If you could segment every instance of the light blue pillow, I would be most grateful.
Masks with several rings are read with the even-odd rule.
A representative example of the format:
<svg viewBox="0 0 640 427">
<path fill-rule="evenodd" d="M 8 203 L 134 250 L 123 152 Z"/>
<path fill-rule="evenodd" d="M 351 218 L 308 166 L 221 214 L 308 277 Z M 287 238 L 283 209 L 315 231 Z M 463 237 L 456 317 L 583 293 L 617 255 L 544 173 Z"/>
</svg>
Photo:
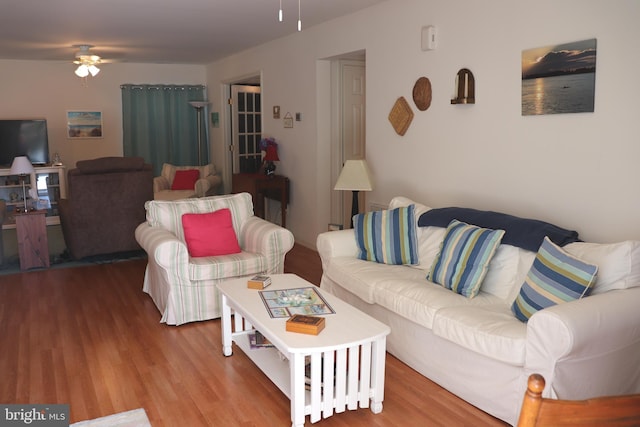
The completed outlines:
<svg viewBox="0 0 640 427">
<path fill-rule="evenodd" d="M 358 258 L 385 264 L 415 264 L 419 262 L 417 243 L 416 221 L 414 215 L 415 205 L 411 205 L 390 210 L 374 211 L 353 216 L 355 235 L 359 251 Z"/>
<path fill-rule="evenodd" d="M 473 298 L 479 291 L 483 280 L 488 270 L 489 264 L 499 245 L 504 234 L 504 230 L 493 230 L 470 225 L 453 219 L 448 226 L 441 247 L 440 252 L 434 261 L 428 274 L 427 279 L 468 298 Z"/>
<path fill-rule="evenodd" d="M 535 312 L 560 303 L 572 301 L 589 295 L 595 283 L 598 267 L 584 262 L 570 255 L 545 237 L 532 266 L 529 271 L 522 286 L 518 296 L 512 305 L 512 310 L 518 319 L 526 323 Z"/>
</svg>

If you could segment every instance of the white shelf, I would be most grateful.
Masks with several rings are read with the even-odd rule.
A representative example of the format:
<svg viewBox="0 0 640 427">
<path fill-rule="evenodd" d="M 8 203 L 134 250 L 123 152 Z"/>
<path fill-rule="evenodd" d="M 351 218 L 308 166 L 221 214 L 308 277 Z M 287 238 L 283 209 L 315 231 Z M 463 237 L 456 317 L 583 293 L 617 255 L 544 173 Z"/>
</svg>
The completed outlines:
<svg viewBox="0 0 640 427">
<path fill-rule="evenodd" d="M 49 199 L 49 207 L 46 217 L 46 225 L 56 225 L 60 224 L 58 209 L 58 201 L 63 198 L 66 198 L 66 178 L 64 166 L 34 166 L 34 172 L 27 177 L 26 190 L 28 192 L 32 184 L 38 182 L 38 177 L 47 176 L 48 180 L 53 182 L 46 182 L 45 188 L 39 188 L 40 193 L 46 191 L 47 195 L 42 197 L 42 199 Z M 2 224 L 2 229 L 16 229 L 15 222 L 13 217 L 16 207 L 24 206 L 22 185 L 14 183 L 20 178 L 10 174 L 10 168 L 0 168 L 0 199 L 5 200 L 7 206 L 4 221 Z M 17 193 L 19 200 L 11 200 L 11 193 Z M 29 197 L 26 203 L 31 204 Z M 11 183 L 6 183 L 8 178 Z"/>
<path fill-rule="evenodd" d="M 233 334 L 233 340 L 236 344 L 254 363 L 261 371 L 265 373 L 278 388 L 289 398 L 291 397 L 290 388 L 290 380 L 289 361 L 275 347 L 271 348 L 251 348 L 249 341 L 248 335 L 251 331 L 244 331 Z"/>
</svg>

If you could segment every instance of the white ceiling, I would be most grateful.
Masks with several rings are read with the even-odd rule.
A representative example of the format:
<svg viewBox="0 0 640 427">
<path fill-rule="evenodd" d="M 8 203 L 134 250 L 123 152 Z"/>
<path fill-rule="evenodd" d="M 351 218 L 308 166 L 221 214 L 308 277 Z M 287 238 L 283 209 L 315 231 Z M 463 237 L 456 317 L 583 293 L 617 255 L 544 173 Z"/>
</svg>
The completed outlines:
<svg viewBox="0 0 640 427">
<path fill-rule="evenodd" d="M 281 0 L 285 21 L 278 22 L 279 0 L 2 0 L 0 11 L 0 59 L 45 60 L 73 60 L 76 49 L 72 45 L 87 44 L 94 45 L 92 52 L 106 59 L 121 62 L 204 64 L 297 31 L 298 0 Z M 300 0 L 303 29 L 371 6 L 385 0 Z"/>
</svg>

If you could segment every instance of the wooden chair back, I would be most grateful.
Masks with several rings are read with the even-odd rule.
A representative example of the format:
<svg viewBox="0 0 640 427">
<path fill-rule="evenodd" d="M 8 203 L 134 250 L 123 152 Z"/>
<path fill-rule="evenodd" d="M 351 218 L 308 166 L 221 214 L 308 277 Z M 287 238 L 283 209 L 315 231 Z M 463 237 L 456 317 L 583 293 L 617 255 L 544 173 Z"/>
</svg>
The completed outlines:
<svg viewBox="0 0 640 427">
<path fill-rule="evenodd" d="M 551 399 L 542 397 L 542 392 L 545 386 L 545 379 L 540 374 L 531 374 L 528 380 L 528 387 L 525 393 L 517 427 L 550 426 L 640 426 L 640 394 L 633 395 L 605 397 L 576 401 Z"/>
</svg>

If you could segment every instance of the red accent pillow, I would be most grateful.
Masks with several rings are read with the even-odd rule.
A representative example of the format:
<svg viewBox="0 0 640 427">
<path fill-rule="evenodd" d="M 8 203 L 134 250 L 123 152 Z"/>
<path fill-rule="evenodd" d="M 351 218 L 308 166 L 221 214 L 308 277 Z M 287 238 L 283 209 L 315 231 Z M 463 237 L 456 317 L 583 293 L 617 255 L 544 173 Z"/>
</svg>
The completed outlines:
<svg viewBox="0 0 640 427">
<path fill-rule="evenodd" d="M 191 257 L 201 257 L 232 254 L 242 252 L 232 225 L 231 211 L 226 208 L 212 212 L 200 214 L 183 214 L 181 218 L 187 247 Z"/>
<path fill-rule="evenodd" d="M 192 170 L 177 170 L 170 190 L 194 190 L 196 181 L 199 179 L 199 170 L 196 169 Z"/>
</svg>

